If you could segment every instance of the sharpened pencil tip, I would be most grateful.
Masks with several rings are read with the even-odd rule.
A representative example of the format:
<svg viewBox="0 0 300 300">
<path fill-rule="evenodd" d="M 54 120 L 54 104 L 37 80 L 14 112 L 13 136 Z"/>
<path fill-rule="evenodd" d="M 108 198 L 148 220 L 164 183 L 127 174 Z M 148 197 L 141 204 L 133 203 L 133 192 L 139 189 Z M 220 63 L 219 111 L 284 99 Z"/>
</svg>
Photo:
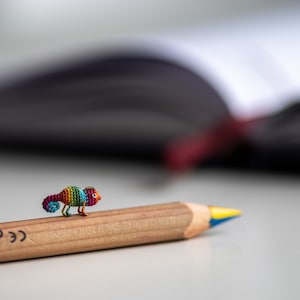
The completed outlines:
<svg viewBox="0 0 300 300">
<path fill-rule="evenodd" d="M 242 213 L 242 211 L 237 209 L 227 208 L 215 206 L 209 206 L 210 212 L 211 213 L 210 226 L 213 227 L 220 224 L 224 222 L 232 219 L 241 215 Z"/>
</svg>

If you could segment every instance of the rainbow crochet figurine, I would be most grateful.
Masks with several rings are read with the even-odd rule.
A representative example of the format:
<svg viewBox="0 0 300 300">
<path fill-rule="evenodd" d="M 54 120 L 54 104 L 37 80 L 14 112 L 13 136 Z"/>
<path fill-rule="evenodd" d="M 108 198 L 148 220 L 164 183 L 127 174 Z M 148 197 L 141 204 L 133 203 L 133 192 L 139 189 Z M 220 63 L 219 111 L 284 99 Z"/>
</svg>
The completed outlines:
<svg viewBox="0 0 300 300">
<path fill-rule="evenodd" d="M 72 216 L 69 212 L 71 206 L 78 206 L 78 213 L 83 216 L 88 216 L 85 212 L 85 206 L 92 206 L 98 203 L 98 201 L 102 198 L 98 192 L 96 191 L 94 187 L 87 187 L 82 190 L 78 187 L 74 186 L 69 186 L 64 189 L 58 194 L 51 195 L 45 198 L 42 204 L 44 209 L 48 212 L 53 213 L 59 209 L 60 205 L 58 202 L 64 203 L 64 206 L 62 210 L 62 215 L 66 217 Z"/>
</svg>

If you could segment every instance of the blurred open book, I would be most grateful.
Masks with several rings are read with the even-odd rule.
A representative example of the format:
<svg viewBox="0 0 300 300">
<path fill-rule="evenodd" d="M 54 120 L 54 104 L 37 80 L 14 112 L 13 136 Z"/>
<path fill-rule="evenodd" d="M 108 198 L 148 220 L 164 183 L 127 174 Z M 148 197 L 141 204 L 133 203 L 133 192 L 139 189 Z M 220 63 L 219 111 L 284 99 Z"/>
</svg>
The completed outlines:
<svg viewBox="0 0 300 300">
<path fill-rule="evenodd" d="M 107 46 L 104 51 L 95 52 L 58 66 L 32 70 L 29 75 L 3 83 L 0 92 L 0 141 L 3 146 L 31 147 L 41 149 L 93 152 L 100 154 L 126 155 L 144 157 L 159 157 L 165 159 L 170 167 L 183 168 L 208 161 L 231 160 L 238 156 L 246 165 L 285 166 L 300 166 L 300 112 L 298 103 L 300 92 L 300 10 L 260 16 L 199 30 L 195 29 L 129 38 Z"/>
</svg>

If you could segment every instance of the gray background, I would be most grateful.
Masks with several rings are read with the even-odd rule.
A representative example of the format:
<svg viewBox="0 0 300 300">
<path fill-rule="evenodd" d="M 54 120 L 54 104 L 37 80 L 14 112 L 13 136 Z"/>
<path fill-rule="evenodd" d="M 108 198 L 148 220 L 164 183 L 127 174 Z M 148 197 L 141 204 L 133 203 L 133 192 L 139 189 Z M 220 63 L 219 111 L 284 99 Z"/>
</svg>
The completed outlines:
<svg viewBox="0 0 300 300">
<path fill-rule="evenodd" d="M 227 0 L 221 1 L 187 0 L 183 1 L 173 0 L 162 1 L 158 0 L 147 1 L 129 0 L 120 1 L 112 0 L 64 0 L 46 1 L 25 0 L 21 1 L 13 0 L 1 0 L 0 5 L 0 83 L 11 73 L 23 73 L 41 62 L 45 63 L 45 57 L 52 62 L 60 59 L 64 54 L 67 56 L 79 54 L 87 49 L 98 49 L 106 44 L 107 40 L 133 34 L 141 34 L 188 28 L 195 26 L 200 27 L 207 27 L 237 18 L 243 18 L 256 13 L 267 13 L 273 10 L 281 10 L 299 1 L 285 0 L 284 4 L 279 0 Z"/>
<path fill-rule="evenodd" d="M 103 201 L 88 211 L 175 201 L 184 201 L 213 204 L 243 209 L 244 213 L 242 217 L 214 229 L 196 238 L 186 241 L 111 250 L 2 264 L 0 268 L 0 291 L 1 299 L 123 299 L 298 299 L 300 290 L 298 283 L 300 270 L 300 244 L 298 219 L 300 208 L 299 197 L 300 193 L 299 178 L 295 176 L 238 172 L 226 170 L 195 170 L 188 173 L 170 177 L 161 167 L 134 163 L 40 156 L 29 154 L 0 152 L 0 222 L 50 216 L 42 210 L 41 202 L 46 195 L 58 192 L 67 185 L 95 185 L 103 196 Z M 59 57 L 61 49 L 71 49 L 75 46 L 84 48 L 98 45 L 107 38 L 127 33 L 153 31 L 199 23 L 203 26 L 208 26 L 220 20 L 277 7 L 280 1 L 241 1 L 229 0 L 220 2 L 208 1 L 151 1 L 145 3 L 133 0 L 120 3 L 116 1 L 26 1 L 4 1 L 0 1 L 0 62 L 2 79 L 10 72 L 22 70 L 45 53 Z"/>
</svg>

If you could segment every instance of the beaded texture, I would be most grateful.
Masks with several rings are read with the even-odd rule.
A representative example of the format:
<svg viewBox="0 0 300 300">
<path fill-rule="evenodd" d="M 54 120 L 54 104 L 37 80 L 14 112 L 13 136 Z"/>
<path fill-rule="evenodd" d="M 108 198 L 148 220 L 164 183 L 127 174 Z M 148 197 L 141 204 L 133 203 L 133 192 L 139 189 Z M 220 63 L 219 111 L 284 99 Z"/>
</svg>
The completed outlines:
<svg viewBox="0 0 300 300">
<path fill-rule="evenodd" d="M 60 206 L 59 202 L 63 202 L 64 206 L 62 210 L 62 215 L 67 217 L 72 215 L 69 213 L 70 207 L 74 206 L 78 207 L 78 213 L 83 216 L 88 216 L 85 212 L 85 206 L 92 206 L 97 204 L 102 198 L 95 188 L 90 186 L 82 189 L 76 186 L 69 186 L 62 190 L 59 194 L 49 195 L 44 199 L 42 204 L 44 209 L 48 212 L 53 213 L 58 210 Z"/>
</svg>

